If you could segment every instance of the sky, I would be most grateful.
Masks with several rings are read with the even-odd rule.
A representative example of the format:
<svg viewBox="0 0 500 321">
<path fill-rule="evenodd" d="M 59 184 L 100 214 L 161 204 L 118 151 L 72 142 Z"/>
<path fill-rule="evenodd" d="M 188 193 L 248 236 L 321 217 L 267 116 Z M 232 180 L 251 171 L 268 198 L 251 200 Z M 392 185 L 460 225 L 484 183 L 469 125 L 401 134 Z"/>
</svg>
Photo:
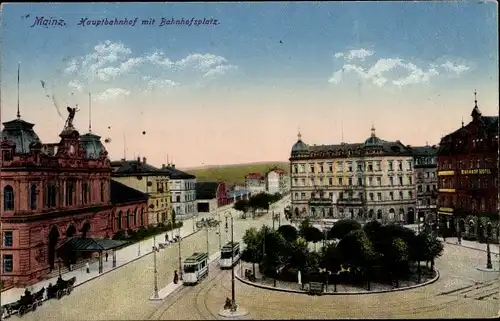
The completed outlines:
<svg viewBox="0 0 500 321">
<path fill-rule="evenodd" d="M 479 107 L 484 115 L 498 115 L 498 11 L 496 2 L 480 1 L 455 2 L 383 2 L 149 3 L 106 4 L 3 4 L 1 24 L 2 53 L 1 68 L 1 122 L 16 118 L 17 103 L 17 71 L 20 64 L 20 110 L 22 119 L 36 124 L 35 129 L 43 143 L 57 142 L 67 116 L 66 106 L 79 107 L 74 124 L 81 134 L 88 132 L 90 118 L 92 132 L 110 140 L 105 145 L 112 159 L 146 157 L 148 163 L 159 166 L 168 161 L 180 168 L 265 161 L 287 161 L 299 130 L 305 143 L 312 145 L 362 142 L 369 136 L 372 125 L 381 139 L 417 146 L 437 144 L 442 136 L 458 128 L 463 120 L 469 123 L 476 89 Z M 116 19 L 128 25 L 113 25 Z M 168 24 L 173 19 L 184 24 Z M 142 24 L 153 20 L 155 24 Z"/>
</svg>

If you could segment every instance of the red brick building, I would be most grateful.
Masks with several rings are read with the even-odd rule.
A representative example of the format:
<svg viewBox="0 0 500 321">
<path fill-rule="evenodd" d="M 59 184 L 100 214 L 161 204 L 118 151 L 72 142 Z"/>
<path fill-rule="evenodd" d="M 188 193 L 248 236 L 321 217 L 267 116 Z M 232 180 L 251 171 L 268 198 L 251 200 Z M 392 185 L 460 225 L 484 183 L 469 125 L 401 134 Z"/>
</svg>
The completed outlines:
<svg viewBox="0 0 500 321">
<path fill-rule="evenodd" d="M 51 144 L 43 144 L 33 129 L 34 125 L 23 120 L 19 117 L 15 120 L 3 123 L 4 127 L 0 135 L 1 201 L 2 241 L 1 245 L 2 279 L 5 287 L 33 284 L 54 268 L 57 260 L 56 250 L 68 238 L 74 236 L 88 237 L 100 239 L 109 237 L 120 227 L 130 225 L 127 221 L 120 226 L 112 221 L 117 213 L 142 213 L 146 207 L 146 197 L 136 197 L 131 201 L 120 200 L 112 202 L 111 198 L 110 163 L 105 149 L 98 136 L 91 133 L 81 135 L 73 127 L 69 119 L 61 135 L 59 143 Z M 142 223 L 147 224 L 140 216 L 131 214 L 127 217 L 138 218 L 131 226 L 136 226 Z"/>
<path fill-rule="evenodd" d="M 443 228 L 448 228 L 456 231 L 460 230 L 462 235 L 483 240 L 487 233 L 495 240 L 498 234 L 498 157 L 498 116 L 483 116 L 478 108 L 476 99 L 471 115 L 473 121 L 442 138 L 437 154 L 438 170 L 438 197 L 437 201 L 439 218 Z"/>
</svg>

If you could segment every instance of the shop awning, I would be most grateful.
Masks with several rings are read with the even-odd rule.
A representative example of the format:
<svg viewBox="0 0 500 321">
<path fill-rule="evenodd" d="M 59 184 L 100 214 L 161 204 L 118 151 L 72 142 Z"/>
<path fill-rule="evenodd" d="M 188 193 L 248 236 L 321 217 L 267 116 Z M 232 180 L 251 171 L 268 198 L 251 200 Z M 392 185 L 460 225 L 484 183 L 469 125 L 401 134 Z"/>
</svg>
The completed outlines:
<svg viewBox="0 0 500 321">
<path fill-rule="evenodd" d="M 117 240 L 105 239 L 84 238 L 80 237 L 73 237 L 67 239 L 58 249 L 58 251 L 63 250 L 70 250 L 76 252 L 99 252 L 103 251 L 112 250 L 122 247 L 130 242 Z"/>
</svg>

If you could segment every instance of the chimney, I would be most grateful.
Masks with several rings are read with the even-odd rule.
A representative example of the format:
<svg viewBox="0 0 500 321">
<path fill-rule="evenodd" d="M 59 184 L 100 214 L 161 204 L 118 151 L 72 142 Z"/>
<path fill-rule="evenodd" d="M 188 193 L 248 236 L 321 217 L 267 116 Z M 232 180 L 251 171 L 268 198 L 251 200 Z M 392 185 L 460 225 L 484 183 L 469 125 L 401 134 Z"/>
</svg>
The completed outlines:
<svg viewBox="0 0 500 321">
<path fill-rule="evenodd" d="M 175 164 L 171 164 L 171 167 L 175 169 Z"/>
<path fill-rule="evenodd" d="M 162 169 L 165 169 L 165 164 L 162 164 Z"/>
<path fill-rule="evenodd" d="M 137 157 L 137 162 L 140 163 L 140 157 Z"/>
<path fill-rule="evenodd" d="M 146 157 L 143 157 L 143 163 L 146 164 Z"/>
</svg>

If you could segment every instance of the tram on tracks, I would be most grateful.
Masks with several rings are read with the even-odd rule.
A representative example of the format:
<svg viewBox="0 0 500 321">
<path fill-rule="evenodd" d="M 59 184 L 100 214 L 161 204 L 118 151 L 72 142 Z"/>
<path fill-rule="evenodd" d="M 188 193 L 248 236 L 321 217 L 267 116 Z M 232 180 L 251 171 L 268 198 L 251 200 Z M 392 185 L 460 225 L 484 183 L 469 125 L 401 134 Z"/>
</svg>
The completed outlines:
<svg viewBox="0 0 500 321">
<path fill-rule="evenodd" d="M 203 279 L 208 276 L 208 254 L 204 252 L 199 253 L 195 252 L 183 262 L 183 284 L 188 285 L 195 285 Z"/>
<path fill-rule="evenodd" d="M 222 247 L 220 255 L 219 264 L 221 269 L 225 269 L 230 268 L 238 262 L 241 256 L 240 243 L 238 242 L 230 242 L 228 243 Z M 234 259 L 232 258 L 233 254 L 234 252 Z"/>
</svg>

